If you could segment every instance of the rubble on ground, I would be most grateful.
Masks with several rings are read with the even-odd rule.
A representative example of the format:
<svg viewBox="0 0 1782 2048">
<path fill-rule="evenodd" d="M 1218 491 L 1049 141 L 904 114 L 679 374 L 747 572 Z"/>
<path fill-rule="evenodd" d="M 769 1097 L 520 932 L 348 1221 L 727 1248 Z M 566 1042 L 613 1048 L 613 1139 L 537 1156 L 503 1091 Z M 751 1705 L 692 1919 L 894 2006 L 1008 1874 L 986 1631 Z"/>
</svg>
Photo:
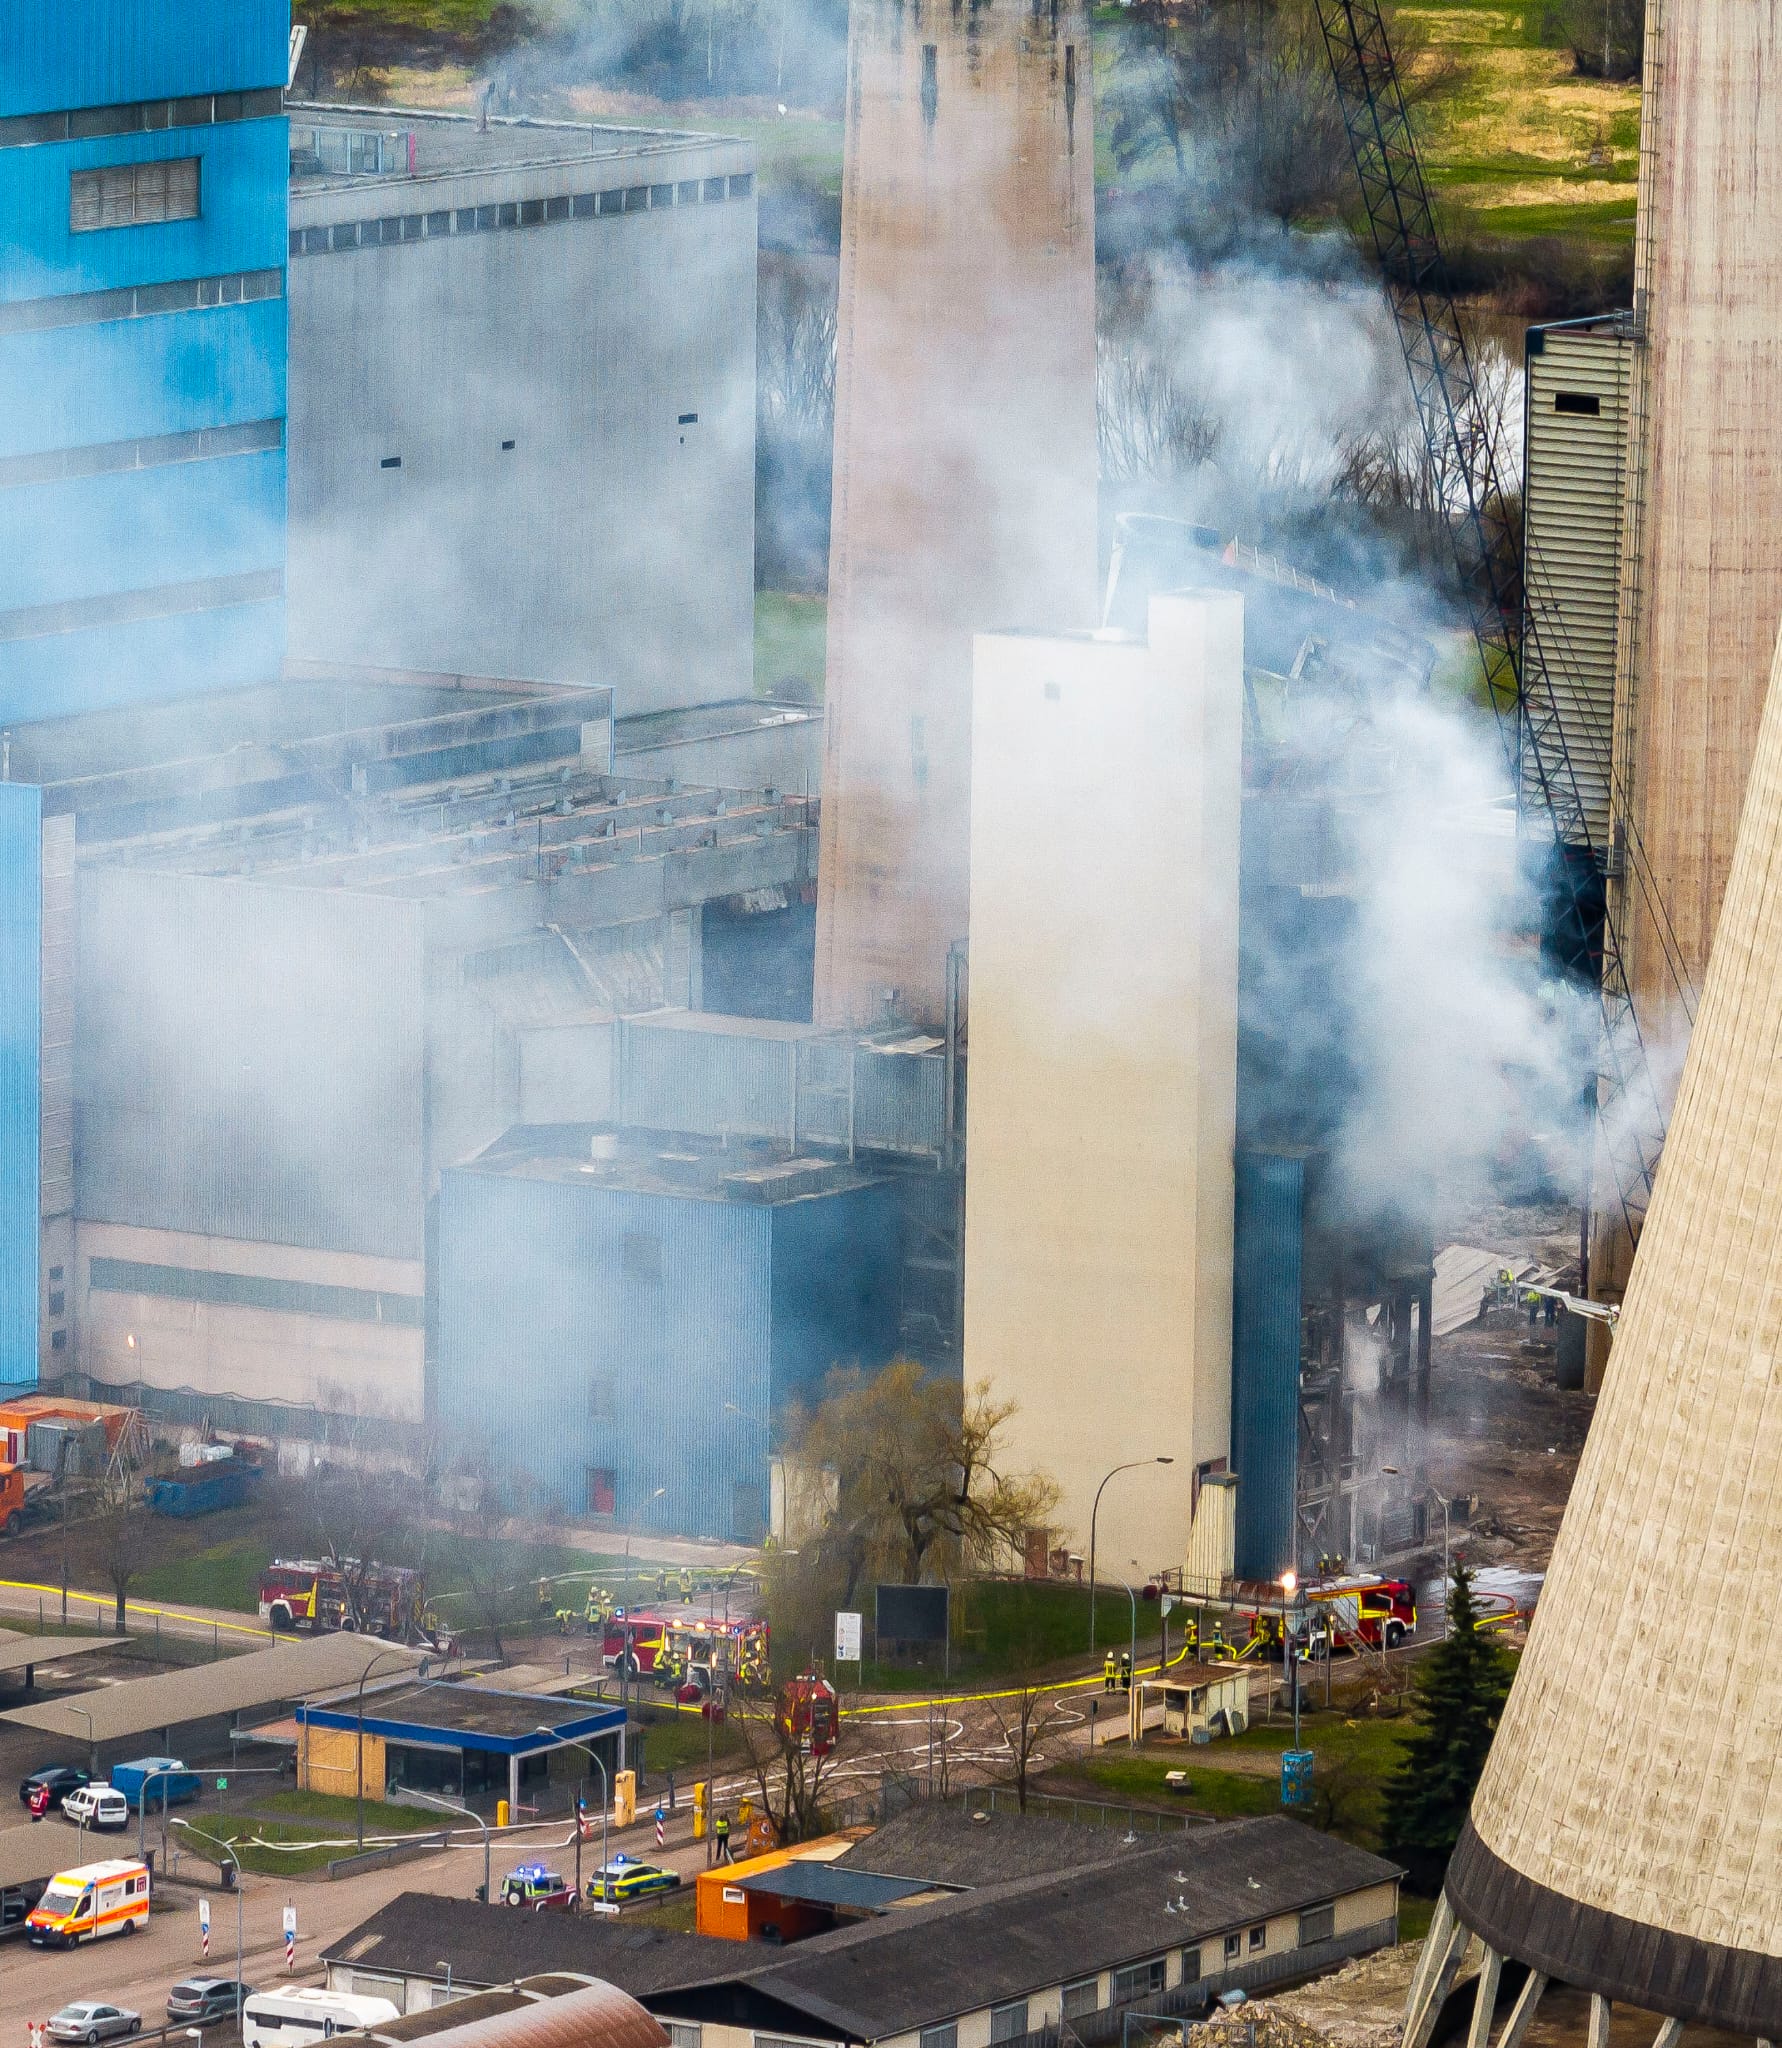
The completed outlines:
<svg viewBox="0 0 1782 2048">
<path fill-rule="evenodd" d="M 1188 2029 L 1185 2048 L 1398 2048 L 1405 2002 L 1421 1943 L 1412 1941 L 1345 1964 L 1340 1970 L 1273 1997 L 1257 1998 Z"/>
</svg>

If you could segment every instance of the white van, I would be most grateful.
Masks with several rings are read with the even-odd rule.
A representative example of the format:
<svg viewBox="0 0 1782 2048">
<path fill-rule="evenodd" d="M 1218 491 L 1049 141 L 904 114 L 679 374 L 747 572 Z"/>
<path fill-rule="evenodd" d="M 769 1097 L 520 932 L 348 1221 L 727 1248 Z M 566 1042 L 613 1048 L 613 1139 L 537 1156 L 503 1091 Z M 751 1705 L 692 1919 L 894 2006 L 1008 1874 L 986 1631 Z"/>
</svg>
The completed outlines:
<svg viewBox="0 0 1782 2048">
<path fill-rule="evenodd" d="M 27 1938 L 32 1946 L 69 1946 L 118 1934 L 126 1934 L 148 1924 L 150 1905 L 150 1877 L 146 1864 L 132 1859 L 120 1859 L 72 1868 L 55 1875 L 27 1920 Z"/>
<path fill-rule="evenodd" d="M 398 2008 L 386 1999 L 311 1987 L 255 1993 L 244 2003 L 241 2019 L 243 2048 L 307 2048 L 307 2044 L 398 2018 Z"/>
</svg>

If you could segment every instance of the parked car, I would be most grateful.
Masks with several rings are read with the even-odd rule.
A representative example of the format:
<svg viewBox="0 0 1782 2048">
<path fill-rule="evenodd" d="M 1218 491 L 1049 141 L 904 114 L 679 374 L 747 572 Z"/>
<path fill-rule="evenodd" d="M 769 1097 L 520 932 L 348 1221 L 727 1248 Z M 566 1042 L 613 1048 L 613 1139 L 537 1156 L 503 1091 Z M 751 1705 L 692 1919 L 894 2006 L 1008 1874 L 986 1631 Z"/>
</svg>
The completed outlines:
<svg viewBox="0 0 1782 2048">
<path fill-rule="evenodd" d="M 538 1863 L 519 1865 L 505 1877 L 500 1888 L 499 1896 L 501 1904 L 519 1907 L 529 1906 L 535 1910 L 574 1910 L 575 1891 L 562 1875 Z"/>
<path fill-rule="evenodd" d="M 194 2022 L 207 2023 L 236 2017 L 247 1998 L 253 1995 L 253 1988 L 238 1981 L 207 1977 L 192 1977 L 175 1984 L 169 1992 L 166 2009 L 169 2022 Z"/>
<path fill-rule="evenodd" d="M 677 1873 L 622 1854 L 616 1856 L 587 1882 L 586 1895 L 589 1900 L 617 1904 L 623 1904 L 648 1895 L 678 1888 L 682 1881 Z"/>
<path fill-rule="evenodd" d="M 130 1807 L 123 1794 L 108 1783 L 86 1784 L 62 1800 L 62 1812 L 69 1821 L 99 1832 L 122 1831 L 129 1825 Z"/>
<path fill-rule="evenodd" d="M 82 1999 L 66 2005 L 47 2021 L 47 2032 L 52 2039 L 72 2043 L 90 2044 L 117 2037 L 140 2033 L 142 2021 L 138 2013 L 112 2004 Z"/>
<path fill-rule="evenodd" d="M 69 1765 L 55 1765 L 42 1768 L 27 1775 L 20 1783 L 18 1796 L 21 1803 L 29 1804 L 33 1793 L 39 1786 L 47 1786 L 51 1804 L 59 1805 L 62 1799 L 91 1782 L 90 1773 L 80 1767 Z"/>
</svg>

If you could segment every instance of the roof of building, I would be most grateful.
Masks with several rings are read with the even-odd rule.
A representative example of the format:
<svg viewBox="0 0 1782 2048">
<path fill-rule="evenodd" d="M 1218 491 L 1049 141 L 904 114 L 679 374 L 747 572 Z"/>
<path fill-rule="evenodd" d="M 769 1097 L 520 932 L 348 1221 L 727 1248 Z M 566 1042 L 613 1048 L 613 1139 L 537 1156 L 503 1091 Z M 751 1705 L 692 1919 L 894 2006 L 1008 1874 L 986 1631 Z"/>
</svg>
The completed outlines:
<svg viewBox="0 0 1782 2048">
<path fill-rule="evenodd" d="M 873 1919 L 790 1947 L 744 1979 L 749 1987 L 852 2039 L 875 2040 L 1057 1984 L 1061 1978 L 1100 1971 L 1305 1908 L 1397 1877 L 1395 1865 L 1291 1819 L 1267 1817 L 1176 1835 L 1063 1875 L 1029 1877 Z"/>
<path fill-rule="evenodd" d="M 884 1875 L 831 1862 L 794 1860 L 773 1869 L 738 1878 L 737 1887 L 743 1891 L 816 1905 L 876 1913 L 936 1889 L 926 1880 Z"/>
<path fill-rule="evenodd" d="M 63 1737 L 101 1744 L 356 1683 L 378 1659 L 389 1672 L 401 1658 L 419 1666 L 430 1653 L 351 1632 L 283 1642 L 237 1657 L 115 1684 L 75 1696 L 10 1711 L 0 1719 Z"/>
<path fill-rule="evenodd" d="M 700 147 L 735 147 L 739 137 L 614 122 L 457 113 L 341 103 L 289 101 L 293 183 L 301 190 L 367 186 L 455 172 L 601 158 L 637 158 Z M 382 151 L 358 150 L 351 160 L 328 139 L 344 132 L 385 139 Z"/>
<path fill-rule="evenodd" d="M 1095 1865 L 1156 1845 L 1152 1834 L 1130 1844 L 1116 1829 L 987 1807 L 971 1809 L 922 1800 L 891 1818 L 849 1849 L 841 1860 L 852 1868 L 950 1886 L 980 1887 Z"/>
<path fill-rule="evenodd" d="M 514 1127 L 458 1171 L 577 1184 L 593 1192 L 623 1192 L 700 1201 L 732 1202 L 771 1207 L 811 1197 L 876 1186 L 879 1177 L 850 1161 L 814 1155 L 790 1155 L 770 1142 L 640 1130 L 601 1124 Z"/>
<path fill-rule="evenodd" d="M 34 1667 L 43 1670 L 65 1660 L 83 1656 L 97 1650 L 116 1647 L 116 1638 L 32 1636 L 8 1630 L 0 1633 L 0 1673 L 8 1673 Z"/>
<path fill-rule="evenodd" d="M 445 2022 L 437 2028 L 412 2028 L 404 2019 L 364 2030 L 363 2039 L 398 2041 L 422 2037 L 456 2048 L 665 2048 L 667 2034 L 641 2004 L 606 1981 L 555 1977 L 535 1979 L 505 1998 L 469 2000 L 478 2010 L 464 2013 L 452 2003 L 426 2016 Z"/>
<path fill-rule="evenodd" d="M 324 1962 L 397 1975 L 436 1976 L 440 1957 L 449 1956 L 457 1983 L 498 1986 L 542 1972 L 592 1973 L 639 1998 L 687 1984 L 710 1982 L 732 1972 L 747 1954 L 731 1941 L 590 1916 L 494 1911 L 473 1901 L 405 1892 L 322 1950 Z"/>
<path fill-rule="evenodd" d="M 428 1742 L 509 1755 L 522 1755 L 623 1726 L 624 1707 L 539 1694 L 519 1693 L 456 1681 L 431 1681 L 383 1690 L 365 1698 L 363 1727 L 387 1740 Z M 360 1726 L 358 1701 L 337 1700 L 300 1706 L 296 1718 L 300 1724 L 351 1729 Z"/>
<path fill-rule="evenodd" d="M 63 1826 L 44 1823 L 27 1823 L 0 1830 L 0 1890 L 49 1878 L 62 1869 L 72 1867 L 82 1860 L 77 1840 Z"/>
</svg>

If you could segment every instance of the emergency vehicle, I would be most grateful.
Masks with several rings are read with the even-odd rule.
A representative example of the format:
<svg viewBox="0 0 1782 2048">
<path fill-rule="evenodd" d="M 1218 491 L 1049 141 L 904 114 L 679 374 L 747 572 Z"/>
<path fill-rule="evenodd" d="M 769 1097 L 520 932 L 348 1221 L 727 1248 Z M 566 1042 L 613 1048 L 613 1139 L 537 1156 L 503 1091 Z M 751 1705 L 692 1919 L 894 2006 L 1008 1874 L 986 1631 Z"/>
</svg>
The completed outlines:
<svg viewBox="0 0 1782 2048">
<path fill-rule="evenodd" d="M 503 1879 L 499 1896 L 502 1904 L 515 1907 L 530 1907 L 536 1910 L 573 1910 L 576 1902 L 574 1889 L 562 1876 L 540 1862 L 519 1865 Z"/>
<path fill-rule="evenodd" d="M 52 1877 L 40 1900 L 27 1919 L 27 1940 L 35 1946 L 71 1946 L 146 1927 L 149 1918 L 150 1876 L 146 1863 L 135 1859 L 117 1859 L 71 1868 Z"/>
<path fill-rule="evenodd" d="M 780 1695 L 780 1722 L 787 1736 L 797 1738 L 802 1752 L 815 1757 L 825 1756 L 834 1748 L 838 1732 L 839 1714 L 836 1688 L 817 1674 L 809 1671 L 788 1682 Z"/>
<path fill-rule="evenodd" d="M 602 1664 L 610 1671 L 618 1672 L 627 1658 L 631 1677 L 667 1675 L 669 1623 L 660 1615 L 642 1610 L 630 1612 L 619 1611 L 606 1621 L 602 1640 Z"/>
<path fill-rule="evenodd" d="M 347 1560 L 274 1560 L 259 1578 L 258 1617 L 273 1629 L 308 1632 L 354 1629 L 407 1642 L 421 1633 L 426 1591 L 420 1573 L 410 1568 Z"/>
<path fill-rule="evenodd" d="M 1413 1635 L 1418 1622 L 1414 1588 L 1404 1580 L 1366 1575 L 1352 1575 L 1307 1583 L 1304 1591 L 1311 1618 L 1311 1648 L 1315 1654 L 1324 1654 L 1334 1634 L 1336 1644 L 1353 1646 L 1354 1636 L 1371 1649 L 1394 1649 Z M 1331 1607 L 1344 1602 L 1342 1615 L 1318 1614 L 1319 1606 Z"/>
<path fill-rule="evenodd" d="M 710 1673 L 722 1673 L 734 1690 L 765 1691 L 769 1688 L 769 1632 L 767 1622 L 755 1617 L 722 1618 L 716 1617 L 695 1618 L 679 1616 L 669 1619 L 669 1663 L 686 1677 L 698 1666 Z"/>
</svg>

